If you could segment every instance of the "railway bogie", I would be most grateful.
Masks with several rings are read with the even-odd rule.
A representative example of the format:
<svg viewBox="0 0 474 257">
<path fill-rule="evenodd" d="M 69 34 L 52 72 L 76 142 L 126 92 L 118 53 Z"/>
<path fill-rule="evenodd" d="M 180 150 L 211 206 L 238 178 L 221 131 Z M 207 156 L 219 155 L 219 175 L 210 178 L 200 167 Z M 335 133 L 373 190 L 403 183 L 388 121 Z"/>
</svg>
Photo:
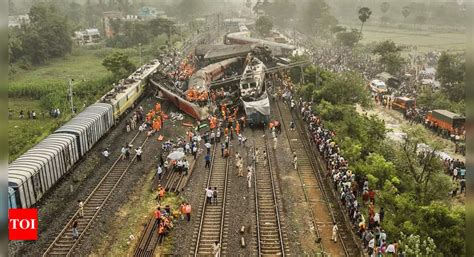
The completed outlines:
<svg viewBox="0 0 474 257">
<path fill-rule="evenodd" d="M 155 60 L 148 64 L 144 65 L 127 78 L 127 82 L 118 93 L 115 89 L 108 93 L 98 102 L 91 105 L 52 134 L 10 164 L 8 169 L 9 185 L 9 208 L 28 208 L 37 203 L 47 191 L 57 183 L 73 166 L 83 156 L 113 127 L 118 119 L 131 108 L 144 92 L 144 88 L 148 78 L 159 67 L 159 62 Z"/>
</svg>

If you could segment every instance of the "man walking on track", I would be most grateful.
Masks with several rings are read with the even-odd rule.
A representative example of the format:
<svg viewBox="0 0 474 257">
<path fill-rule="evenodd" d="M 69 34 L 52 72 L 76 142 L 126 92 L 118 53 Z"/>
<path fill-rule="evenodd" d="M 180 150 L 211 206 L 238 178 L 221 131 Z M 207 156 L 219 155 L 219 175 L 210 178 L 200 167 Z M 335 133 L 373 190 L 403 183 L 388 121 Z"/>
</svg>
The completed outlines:
<svg viewBox="0 0 474 257">
<path fill-rule="evenodd" d="M 336 223 L 334 223 L 332 230 L 332 236 L 331 240 L 334 241 L 335 244 L 337 241 L 337 235 L 338 227 Z"/>
<path fill-rule="evenodd" d="M 137 162 L 141 162 L 142 158 L 141 159 L 142 152 L 142 148 L 140 147 L 139 146 L 136 150 L 136 156 Z"/>
<path fill-rule="evenodd" d="M 252 169 L 250 165 L 248 170 L 247 177 L 248 188 L 251 188 L 252 172 Z"/>
<path fill-rule="evenodd" d="M 213 257 L 220 257 L 220 243 L 217 241 L 215 241 L 213 245 L 213 252 L 212 250 Z"/>
<path fill-rule="evenodd" d="M 277 137 L 274 137 L 273 140 L 273 149 L 276 150 L 278 141 Z"/>
<path fill-rule="evenodd" d="M 211 187 L 207 187 L 209 188 L 205 189 L 206 193 L 207 200 L 207 204 L 211 204 L 212 203 L 212 199 L 214 194 L 213 195 L 213 191 Z"/>
<path fill-rule="evenodd" d="M 82 200 L 78 200 L 79 212 L 80 217 L 82 218 L 84 215 L 84 202 L 83 204 Z"/>
<path fill-rule="evenodd" d="M 297 170 L 298 165 L 296 152 L 294 152 L 293 155 L 293 161 L 294 169 Z"/>
<path fill-rule="evenodd" d="M 210 168 L 210 163 L 211 165 L 210 159 L 210 155 L 208 154 L 206 154 L 205 159 L 205 168 Z"/>
</svg>

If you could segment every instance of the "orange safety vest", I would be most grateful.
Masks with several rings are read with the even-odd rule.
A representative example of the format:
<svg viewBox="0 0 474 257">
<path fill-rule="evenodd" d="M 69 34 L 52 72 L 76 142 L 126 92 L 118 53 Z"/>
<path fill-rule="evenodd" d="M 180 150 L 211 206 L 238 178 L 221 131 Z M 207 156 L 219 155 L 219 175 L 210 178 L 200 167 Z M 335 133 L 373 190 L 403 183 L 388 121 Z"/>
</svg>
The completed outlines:
<svg viewBox="0 0 474 257">
<path fill-rule="evenodd" d="M 240 127 L 239 123 L 237 123 L 235 129 L 236 133 L 239 134 L 240 134 Z"/>
<path fill-rule="evenodd" d="M 159 192 L 160 197 L 163 197 L 165 193 L 165 192 L 164 188 L 161 188 Z"/>
<path fill-rule="evenodd" d="M 185 209 L 185 213 L 191 213 L 191 209 L 192 211 L 191 206 L 192 205 L 186 205 Z"/>
<path fill-rule="evenodd" d="M 165 229 L 164 226 L 165 225 L 160 224 L 159 226 L 158 233 L 160 234 L 164 234 Z"/>
</svg>

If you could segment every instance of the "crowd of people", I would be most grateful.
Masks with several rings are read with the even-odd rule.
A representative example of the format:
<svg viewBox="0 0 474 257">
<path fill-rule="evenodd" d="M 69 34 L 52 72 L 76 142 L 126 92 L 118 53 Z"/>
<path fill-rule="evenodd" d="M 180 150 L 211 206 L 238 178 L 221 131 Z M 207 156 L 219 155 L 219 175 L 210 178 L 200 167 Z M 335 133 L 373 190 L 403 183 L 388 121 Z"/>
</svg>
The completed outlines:
<svg viewBox="0 0 474 257">
<path fill-rule="evenodd" d="M 378 256 L 378 254 L 388 254 L 404 256 L 399 250 L 399 246 L 396 240 L 390 241 L 387 240 L 388 236 L 383 227 L 383 222 L 385 214 L 383 206 L 376 212 L 375 204 L 376 198 L 376 191 L 370 186 L 367 178 L 358 175 L 352 172 L 348 167 L 348 161 L 341 155 L 341 151 L 338 144 L 334 140 L 334 131 L 324 128 L 321 119 L 316 113 L 312 111 L 309 104 L 305 103 L 301 103 L 300 113 L 307 125 L 310 133 L 312 142 L 323 158 L 325 162 L 327 170 L 327 174 L 331 179 L 334 185 L 334 189 L 339 195 L 339 199 L 351 221 L 355 231 L 362 241 L 365 248 L 369 256 Z M 364 217 L 363 212 L 367 209 L 368 217 Z M 358 197 L 361 197 L 362 201 L 358 203 Z M 337 225 L 335 229 L 337 232 Z"/>
</svg>

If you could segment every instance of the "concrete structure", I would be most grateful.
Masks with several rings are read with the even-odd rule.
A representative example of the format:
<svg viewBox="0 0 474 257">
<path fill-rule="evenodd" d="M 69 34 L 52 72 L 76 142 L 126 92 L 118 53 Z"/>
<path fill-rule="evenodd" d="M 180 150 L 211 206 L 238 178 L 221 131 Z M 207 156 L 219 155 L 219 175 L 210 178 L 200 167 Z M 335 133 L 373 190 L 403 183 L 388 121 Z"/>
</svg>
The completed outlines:
<svg viewBox="0 0 474 257">
<path fill-rule="evenodd" d="M 14 27 L 20 28 L 21 26 L 26 25 L 30 23 L 30 19 L 28 14 L 24 14 L 26 15 L 8 16 L 8 26 L 9 28 Z"/>
<path fill-rule="evenodd" d="M 96 28 L 92 28 L 82 31 L 74 31 L 75 35 L 74 39 L 78 45 L 87 45 L 99 43 L 101 36 L 99 30 Z"/>
</svg>

